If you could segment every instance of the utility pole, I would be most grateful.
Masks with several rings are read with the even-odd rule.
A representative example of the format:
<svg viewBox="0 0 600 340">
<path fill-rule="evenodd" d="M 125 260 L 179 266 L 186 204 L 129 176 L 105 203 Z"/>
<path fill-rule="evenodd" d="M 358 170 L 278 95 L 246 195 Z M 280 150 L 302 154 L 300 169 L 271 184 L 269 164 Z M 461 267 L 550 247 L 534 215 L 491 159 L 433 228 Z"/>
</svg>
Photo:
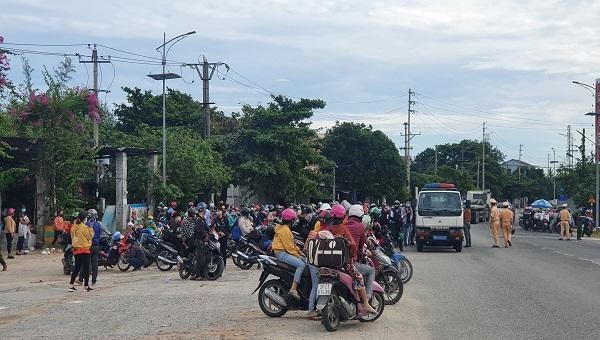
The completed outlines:
<svg viewBox="0 0 600 340">
<path fill-rule="evenodd" d="M 519 156 L 518 160 L 519 160 L 518 172 L 519 180 L 521 177 L 521 164 L 523 152 L 523 144 L 520 144 L 519 147 Z"/>
<path fill-rule="evenodd" d="M 486 122 L 483 122 L 482 147 L 482 190 L 485 190 L 485 153 L 486 133 Z"/>
<path fill-rule="evenodd" d="M 415 136 L 420 135 L 420 133 L 412 134 L 411 131 L 411 114 L 415 113 L 415 110 L 411 107 L 417 103 L 413 99 L 415 92 L 409 89 L 408 96 L 408 103 L 407 122 L 404 123 L 405 129 L 404 138 L 405 136 L 405 144 L 403 148 L 400 148 L 405 151 L 406 173 L 407 182 L 406 183 L 407 192 L 410 196 L 410 191 L 411 185 L 410 178 L 411 156 L 410 151 L 412 148 L 410 142 Z"/>
<path fill-rule="evenodd" d="M 336 163 L 334 161 L 333 174 L 333 181 L 332 185 L 333 197 L 333 201 L 336 201 L 336 168 L 338 167 Z"/>
<path fill-rule="evenodd" d="M 210 102 L 209 95 L 209 83 L 214 73 L 218 66 L 224 65 L 228 69 L 230 69 L 228 65 L 222 62 L 210 63 L 207 60 L 205 56 L 203 56 L 203 62 L 199 64 L 188 64 L 188 66 L 193 66 L 196 70 L 203 82 L 203 110 L 204 114 L 203 123 L 203 134 L 204 138 L 210 138 L 210 126 L 211 122 L 210 117 L 210 104 L 215 104 Z M 202 71 L 198 68 L 202 65 Z"/>
<path fill-rule="evenodd" d="M 99 60 L 97 52 L 97 45 L 94 43 L 92 53 L 91 60 L 79 60 L 79 63 L 93 63 L 93 89 L 88 89 L 94 92 L 99 101 L 98 93 L 104 91 L 99 89 L 98 78 L 98 64 L 105 63 L 110 63 L 110 60 Z M 96 149 L 99 145 L 99 122 L 95 121 L 93 123 L 93 134 L 94 146 Z"/>
<path fill-rule="evenodd" d="M 435 160 L 434 175 L 436 178 L 437 181 L 437 177 L 438 161 L 438 147 L 436 144 L 435 149 Z"/>
<path fill-rule="evenodd" d="M 461 142 L 461 173 L 464 173 L 464 147 Z"/>
<path fill-rule="evenodd" d="M 480 162 L 478 159 L 477 164 L 477 180 L 476 182 L 478 187 L 480 183 Z"/>
</svg>

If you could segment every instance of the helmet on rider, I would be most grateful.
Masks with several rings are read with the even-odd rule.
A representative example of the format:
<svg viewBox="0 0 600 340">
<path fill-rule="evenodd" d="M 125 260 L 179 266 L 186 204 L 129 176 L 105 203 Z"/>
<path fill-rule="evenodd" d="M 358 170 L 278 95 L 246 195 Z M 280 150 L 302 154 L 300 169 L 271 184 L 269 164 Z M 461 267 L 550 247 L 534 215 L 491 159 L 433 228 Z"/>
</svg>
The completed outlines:
<svg viewBox="0 0 600 340">
<path fill-rule="evenodd" d="M 202 202 L 199 202 L 197 206 L 198 211 L 199 210 L 203 210 L 207 208 L 207 207 L 206 203 Z"/>
<path fill-rule="evenodd" d="M 13 208 L 9 208 L 7 212 L 7 213 L 9 216 L 13 216 L 15 212 L 15 209 Z"/>
<path fill-rule="evenodd" d="M 295 210 L 290 208 L 286 208 L 288 209 L 283 210 L 282 215 L 282 220 L 285 222 L 289 221 L 293 221 L 297 218 L 297 214 Z"/>
<path fill-rule="evenodd" d="M 248 217 L 250 215 L 251 211 L 248 207 L 244 207 L 241 211 L 241 215 L 244 216 Z"/>
<path fill-rule="evenodd" d="M 381 210 L 379 208 L 375 207 L 370 209 L 370 215 L 372 215 L 374 217 L 379 217 L 381 214 Z"/>
<path fill-rule="evenodd" d="M 113 236 L 111 237 L 113 241 L 117 241 L 123 238 L 122 234 L 118 231 L 117 231 L 111 235 Z"/>
<path fill-rule="evenodd" d="M 339 204 L 335 204 L 331 209 L 331 216 L 334 218 L 343 219 L 346 213 L 346 210 L 343 205 Z"/>
<path fill-rule="evenodd" d="M 399 200 L 395 200 L 394 203 L 395 206 L 399 206 L 400 205 L 400 201 Z"/>
<path fill-rule="evenodd" d="M 352 217 L 362 218 L 364 214 L 364 210 L 362 206 L 362 205 L 355 204 L 355 205 L 350 206 L 348 213 L 349 216 Z"/>
<path fill-rule="evenodd" d="M 332 224 L 333 220 L 333 216 L 332 218 L 331 213 L 329 210 L 324 210 L 319 213 L 319 218 L 323 224 L 328 225 Z"/>
<path fill-rule="evenodd" d="M 324 203 L 320 206 L 319 211 L 325 211 L 330 210 L 332 209 L 330 205 L 331 204 L 325 203 Z"/>
<path fill-rule="evenodd" d="M 194 209 L 193 207 L 188 209 L 187 213 L 189 217 L 195 217 L 198 212 L 195 208 Z"/>
<path fill-rule="evenodd" d="M 173 202 L 170 203 L 170 206 L 173 208 L 177 207 L 177 203 L 173 201 Z"/>
<path fill-rule="evenodd" d="M 341 204 L 344 208 L 347 213 L 351 205 L 348 201 L 344 200 L 341 203 Z"/>
<path fill-rule="evenodd" d="M 94 209 L 89 209 L 87 212 L 90 217 L 93 218 L 97 218 L 98 214 L 98 212 Z"/>
</svg>

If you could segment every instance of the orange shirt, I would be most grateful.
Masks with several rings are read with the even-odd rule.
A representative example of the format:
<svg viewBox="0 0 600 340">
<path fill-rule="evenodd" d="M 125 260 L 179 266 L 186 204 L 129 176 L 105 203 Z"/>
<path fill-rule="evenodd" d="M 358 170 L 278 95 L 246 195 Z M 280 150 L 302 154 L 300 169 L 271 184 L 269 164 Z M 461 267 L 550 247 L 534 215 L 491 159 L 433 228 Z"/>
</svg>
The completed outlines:
<svg viewBox="0 0 600 340">
<path fill-rule="evenodd" d="M 512 225 L 513 223 L 513 219 L 514 215 L 512 211 L 509 209 L 503 209 L 500 211 L 500 215 L 501 223 L 504 225 Z"/>
<path fill-rule="evenodd" d="M 54 227 L 54 230 L 59 231 L 63 231 L 64 229 L 64 220 L 62 216 L 56 216 L 54 219 L 53 223 Z"/>
</svg>

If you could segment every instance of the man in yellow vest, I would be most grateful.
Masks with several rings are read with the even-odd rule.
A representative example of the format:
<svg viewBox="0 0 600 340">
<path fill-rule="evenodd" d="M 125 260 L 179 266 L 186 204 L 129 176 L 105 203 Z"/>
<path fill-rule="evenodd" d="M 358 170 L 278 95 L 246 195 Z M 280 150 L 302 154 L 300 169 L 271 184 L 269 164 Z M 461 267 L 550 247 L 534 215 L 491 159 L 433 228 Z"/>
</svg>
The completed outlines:
<svg viewBox="0 0 600 340">
<path fill-rule="evenodd" d="M 571 237 L 570 228 L 571 215 L 567 208 L 567 204 L 563 204 L 562 209 L 559 214 L 560 232 L 560 236 L 559 240 L 563 240 L 563 235 L 565 236 L 567 241 L 570 241 L 570 235 Z"/>
<path fill-rule="evenodd" d="M 509 203 L 504 201 L 503 205 L 503 209 L 500 210 L 500 217 L 503 234 L 505 246 L 507 248 L 512 246 L 511 242 L 512 234 L 512 227 L 514 220 L 514 214 L 509 208 Z"/>
<path fill-rule="evenodd" d="M 492 198 L 490 201 L 491 208 L 490 211 L 490 226 L 494 243 L 493 247 L 495 248 L 499 248 L 499 240 L 500 218 L 500 213 L 496 205 L 497 205 L 497 201 L 496 200 Z"/>
</svg>

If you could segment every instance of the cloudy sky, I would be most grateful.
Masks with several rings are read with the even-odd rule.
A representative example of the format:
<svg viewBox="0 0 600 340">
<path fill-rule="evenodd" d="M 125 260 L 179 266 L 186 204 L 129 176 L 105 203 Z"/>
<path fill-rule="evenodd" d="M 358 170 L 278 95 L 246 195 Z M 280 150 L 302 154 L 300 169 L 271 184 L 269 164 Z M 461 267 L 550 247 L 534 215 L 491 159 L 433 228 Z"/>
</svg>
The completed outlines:
<svg viewBox="0 0 600 340">
<path fill-rule="evenodd" d="M 155 47 L 161 44 L 163 31 L 170 37 L 193 30 L 198 32 L 176 44 L 168 54 L 170 71 L 182 74 L 183 79 L 170 81 L 168 86 L 188 92 L 201 101 L 201 83 L 191 69 L 177 66 L 175 62 L 196 62 L 203 53 L 211 61 L 224 61 L 232 68 L 224 80 L 214 77 L 211 83 L 211 100 L 226 112 L 237 111 L 241 104 L 263 104 L 269 102 L 269 93 L 324 99 L 329 104 L 314 117 L 314 127 L 330 127 L 336 120 L 368 123 L 388 134 L 399 146 L 403 146 L 403 123 L 407 118 L 408 88 L 417 92 L 412 131 L 422 133 L 413 139 L 414 153 L 436 144 L 459 141 L 464 138 L 481 139 L 483 121 L 488 123 L 491 141 L 510 158 L 518 158 L 519 145 L 523 144 L 523 160 L 543 167 L 554 146 L 558 162 L 565 158 L 567 124 L 571 124 L 577 145 L 581 137 L 574 131 L 584 129 L 592 139 L 592 119 L 583 115 L 594 108 L 591 92 L 570 83 L 574 79 L 591 85 L 600 74 L 600 2 L 591 0 L 539 1 L 520 0 L 388 1 L 320 0 L 289 1 L 285 0 L 221 1 L 178 0 L 169 2 L 153 0 L 107 1 L 102 2 L 25 0 L 13 1 L 0 0 L 0 33 L 7 43 L 62 44 L 70 46 L 5 46 L 37 51 L 89 55 L 91 51 L 83 44 L 96 43 L 102 56 L 112 56 L 113 64 L 102 64 L 102 88 L 112 91 L 101 99 L 111 103 L 123 101 L 121 86 L 136 86 L 159 93 L 162 86 L 145 75 L 161 72 Z M 27 54 L 37 72 L 45 65 L 52 66 L 61 60 L 60 56 Z M 91 86 L 91 68 L 79 63 L 74 85 Z M 19 57 L 12 57 L 12 79 L 21 79 Z"/>
</svg>

